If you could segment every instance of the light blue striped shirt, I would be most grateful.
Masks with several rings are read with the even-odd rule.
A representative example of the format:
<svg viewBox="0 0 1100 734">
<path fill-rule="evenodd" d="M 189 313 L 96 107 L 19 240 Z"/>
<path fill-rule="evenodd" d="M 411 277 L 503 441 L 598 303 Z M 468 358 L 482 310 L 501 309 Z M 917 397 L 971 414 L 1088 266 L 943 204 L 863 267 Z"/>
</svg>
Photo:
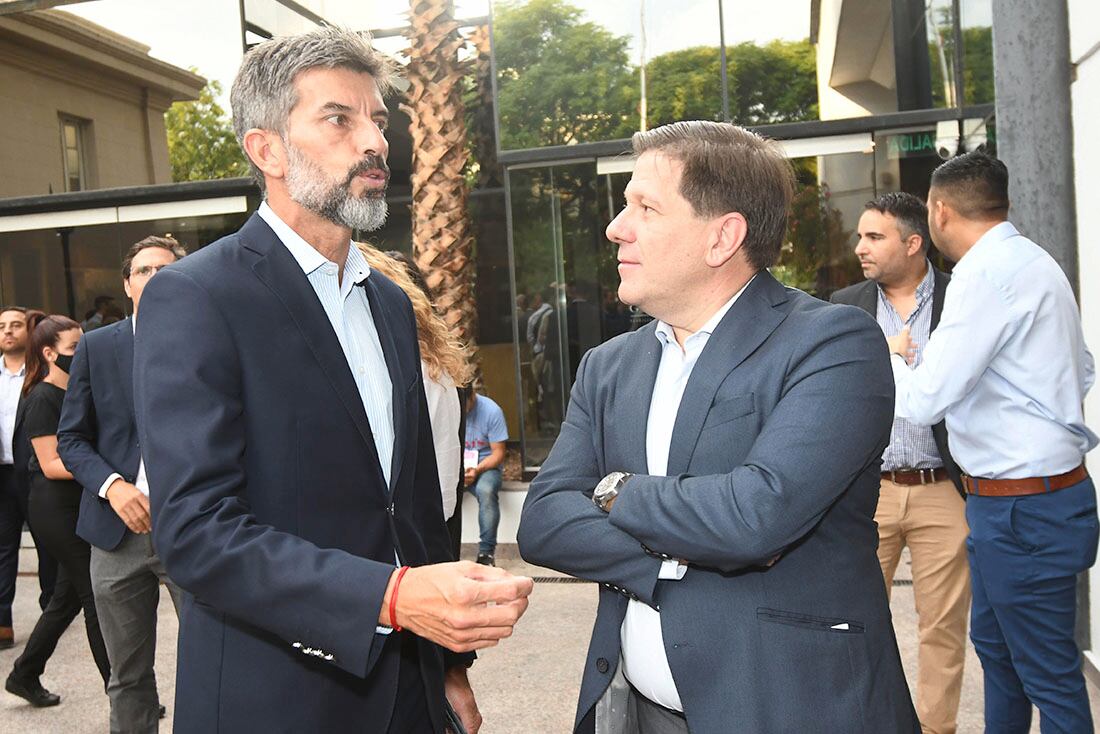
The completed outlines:
<svg viewBox="0 0 1100 734">
<path fill-rule="evenodd" d="M 272 229 L 301 267 L 320 302 L 341 345 L 367 414 L 385 480 L 389 485 L 394 444 L 392 384 L 365 289 L 354 287 L 366 282 L 371 270 L 363 255 L 352 242 L 344 267 L 344 276 L 341 283 L 338 264 L 327 259 L 292 229 L 264 202 L 259 207 L 258 214 Z"/>
<path fill-rule="evenodd" d="M 943 467 L 943 463 L 930 427 L 917 425 L 903 418 L 895 417 L 892 428 L 890 443 L 883 455 L 882 471 L 887 471 L 903 469 L 927 469 Z M 876 319 L 886 337 L 896 336 L 905 326 L 909 326 L 912 343 L 918 348 L 912 367 L 917 368 L 930 335 L 932 306 L 935 279 L 932 267 L 928 263 L 925 276 L 916 289 L 916 307 L 905 321 L 886 297 L 881 287 L 878 287 L 878 301 Z"/>
</svg>

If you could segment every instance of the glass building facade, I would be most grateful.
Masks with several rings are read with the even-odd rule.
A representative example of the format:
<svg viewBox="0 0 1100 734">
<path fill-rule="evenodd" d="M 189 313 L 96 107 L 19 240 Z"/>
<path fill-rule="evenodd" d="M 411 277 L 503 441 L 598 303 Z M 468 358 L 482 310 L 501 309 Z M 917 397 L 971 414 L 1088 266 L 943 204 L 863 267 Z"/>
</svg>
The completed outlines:
<svg viewBox="0 0 1100 734">
<path fill-rule="evenodd" d="M 580 357 L 590 348 L 646 322 L 648 317 L 618 302 L 615 252 L 603 230 L 620 209 L 632 166 L 629 137 L 635 131 L 682 119 L 731 120 L 783 142 L 799 183 L 777 278 L 823 298 L 862 277 L 852 250 L 862 205 L 881 192 L 903 190 L 924 197 L 929 175 L 945 155 L 995 144 L 990 0 L 773 0 L 764 6 L 744 0 L 485 0 L 456 3 L 456 15 L 465 29 L 490 22 L 492 114 L 472 96 L 467 111 L 474 151 L 469 205 L 475 240 L 479 359 L 487 393 L 501 405 L 525 468 L 537 469 L 556 437 Z M 237 229 L 259 202 L 259 193 L 246 178 L 58 194 L 36 191 L 0 201 L 0 300 L 83 317 L 98 295 L 111 295 L 125 305 L 118 262 L 128 245 L 146 235 L 171 233 L 193 250 Z M 240 32 L 220 33 L 237 52 L 220 77 L 227 87 L 243 47 L 267 35 L 304 30 L 325 19 L 377 31 L 377 45 L 401 62 L 406 41 L 397 30 L 407 22 L 397 10 L 354 11 L 369 4 L 247 0 L 217 3 Z M 382 249 L 411 250 L 408 120 L 395 100 L 392 104 L 390 217 L 385 229 L 362 236 Z M 103 24 L 111 8 L 126 8 L 129 0 L 95 0 L 70 7 Z M 0 113 L 0 128 L 18 125 L 18 117 Z M 179 14 L 183 4 L 147 0 Z M 171 20 L 185 34 L 187 17 Z"/>
</svg>

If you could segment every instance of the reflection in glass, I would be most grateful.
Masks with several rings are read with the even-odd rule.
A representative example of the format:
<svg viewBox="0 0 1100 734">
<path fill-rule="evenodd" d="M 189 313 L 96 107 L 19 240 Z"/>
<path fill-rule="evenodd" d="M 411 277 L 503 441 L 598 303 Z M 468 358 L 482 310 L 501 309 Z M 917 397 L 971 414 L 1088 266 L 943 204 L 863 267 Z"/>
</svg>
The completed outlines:
<svg viewBox="0 0 1100 734">
<path fill-rule="evenodd" d="M 630 313 L 616 298 L 618 283 L 614 248 L 604 238 L 609 194 L 620 201 L 625 180 L 606 181 L 597 176 L 593 162 L 509 171 L 513 226 L 513 254 L 517 301 L 523 304 L 520 319 L 525 326 L 519 336 L 520 377 L 525 429 L 524 460 L 529 467 L 541 464 L 558 433 L 576 371 L 585 352 L 630 327 Z"/>
<path fill-rule="evenodd" d="M 874 155 L 862 153 L 849 153 L 795 159 L 791 161 L 797 179 L 797 188 L 788 225 L 787 241 L 782 250 L 779 264 L 770 270 L 779 281 L 825 299 L 834 291 L 858 281 L 861 277 L 859 266 L 852 252 L 858 222 L 864 203 L 874 197 Z"/>
<path fill-rule="evenodd" d="M 992 42 L 992 0 L 961 0 L 961 30 L 963 50 L 963 71 L 964 103 L 968 105 L 994 103 L 993 47 Z"/>
</svg>

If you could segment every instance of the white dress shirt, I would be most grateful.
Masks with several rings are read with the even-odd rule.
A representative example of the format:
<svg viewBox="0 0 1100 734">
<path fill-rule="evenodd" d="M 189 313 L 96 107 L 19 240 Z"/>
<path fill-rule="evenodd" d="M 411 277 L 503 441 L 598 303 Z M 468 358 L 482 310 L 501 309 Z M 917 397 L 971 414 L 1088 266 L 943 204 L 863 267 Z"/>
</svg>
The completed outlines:
<svg viewBox="0 0 1100 734">
<path fill-rule="evenodd" d="M 133 485 L 147 497 L 149 497 L 149 487 L 144 464 L 143 458 L 139 456 L 139 468 Z M 102 499 L 107 499 L 107 491 L 113 482 L 124 478 L 119 473 L 111 473 L 104 482 L 99 489 L 98 494 Z M 131 321 L 132 330 L 136 333 L 136 312 Z"/>
<path fill-rule="evenodd" d="M 1084 424 L 1082 402 L 1095 377 L 1093 358 L 1084 342 L 1078 306 L 1064 272 L 1047 252 L 1017 231 L 1011 223 L 1004 222 L 988 230 L 955 266 L 945 297 L 941 320 L 929 340 L 920 366 L 912 370 L 900 356 L 891 357 L 896 386 L 896 415 L 918 424 L 931 425 L 945 418 L 951 454 L 965 472 L 973 476 L 997 479 L 1051 476 L 1069 471 L 1081 464 L 1084 454 L 1097 444 L 1097 436 Z"/>
<path fill-rule="evenodd" d="M 14 461 L 13 454 L 13 436 L 19 399 L 25 376 L 25 365 L 21 366 L 18 372 L 11 372 L 8 367 L 0 356 L 0 465 L 12 465 Z"/>
<path fill-rule="evenodd" d="M 351 243 L 341 281 L 338 264 L 327 259 L 277 216 L 265 201 L 259 207 L 258 214 L 272 229 L 305 273 L 325 312 L 342 348 L 365 409 L 385 480 L 389 484 L 394 443 L 392 383 L 365 289 L 354 287 L 364 283 L 370 274 L 369 264 L 355 244 Z M 375 630 L 381 634 L 389 634 L 392 630 L 389 626 L 379 625 Z"/>
<path fill-rule="evenodd" d="M 660 320 L 656 326 L 656 336 L 662 345 L 662 352 L 653 390 L 646 431 L 647 470 L 650 475 L 665 477 L 674 425 L 682 397 L 694 367 L 715 328 L 744 291 L 747 284 L 731 298 L 697 331 L 686 338 L 682 349 L 676 340 L 671 326 Z M 642 695 L 665 708 L 682 711 L 683 707 L 666 656 L 659 612 L 641 601 L 630 600 L 621 629 L 621 650 L 624 675 Z M 658 578 L 669 580 L 681 580 L 688 568 L 674 560 L 663 562 Z"/>
<path fill-rule="evenodd" d="M 461 420 L 461 406 L 454 382 L 446 372 L 441 373 L 439 381 L 433 380 L 429 375 L 427 366 L 422 362 L 423 379 L 433 437 L 440 487 L 444 520 L 449 520 L 456 511 L 457 499 L 457 490 L 462 461 L 462 446 L 459 439 L 459 431 Z"/>
</svg>

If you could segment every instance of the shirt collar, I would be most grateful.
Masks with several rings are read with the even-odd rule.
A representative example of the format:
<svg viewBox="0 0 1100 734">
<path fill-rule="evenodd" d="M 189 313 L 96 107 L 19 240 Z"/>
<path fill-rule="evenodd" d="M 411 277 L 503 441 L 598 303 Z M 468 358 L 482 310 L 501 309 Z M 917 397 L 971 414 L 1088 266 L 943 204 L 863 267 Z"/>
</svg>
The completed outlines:
<svg viewBox="0 0 1100 734">
<path fill-rule="evenodd" d="M 705 334 L 708 338 L 736 301 L 755 278 L 756 274 L 737 292 L 695 332 L 687 338 L 692 339 L 701 334 Z M 656 328 L 656 337 L 665 344 L 675 340 L 672 327 L 664 321 L 658 320 Z"/>
<path fill-rule="evenodd" d="M 257 213 L 271 228 L 290 253 L 307 276 L 330 261 L 299 235 L 276 214 L 264 200 L 260 206 Z M 369 277 L 370 269 L 365 258 L 352 241 L 344 267 L 345 273 L 350 275 L 356 285 Z"/>
<path fill-rule="evenodd" d="M 9 370 L 1 356 L 0 359 L 0 370 L 6 375 L 12 377 L 25 377 L 25 363 L 20 367 L 19 371 L 14 373 Z"/>
<path fill-rule="evenodd" d="M 971 248 L 958 262 L 953 269 L 953 273 L 958 273 L 962 267 L 964 273 L 968 264 L 977 262 L 982 259 L 983 253 L 994 251 L 999 243 L 1019 235 L 1017 228 L 1010 221 L 1004 221 L 987 230 L 975 243 Z M 979 257 L 974 257 L 975 253 Z"/>
</svg>

